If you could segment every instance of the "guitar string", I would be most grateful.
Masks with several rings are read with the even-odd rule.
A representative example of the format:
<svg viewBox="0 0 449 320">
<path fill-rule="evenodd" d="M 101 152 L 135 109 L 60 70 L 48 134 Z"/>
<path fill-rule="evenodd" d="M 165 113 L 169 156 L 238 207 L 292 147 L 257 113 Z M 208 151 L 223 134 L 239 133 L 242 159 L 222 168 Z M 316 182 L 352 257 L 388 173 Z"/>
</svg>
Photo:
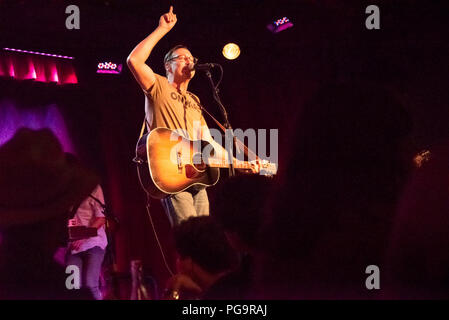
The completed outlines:
<svg viewBox="0 0 449 320">
<path fill-rule="evenodd" d="M 200 108 L 203 111 L 207 114 L 208 114 L 211 119 L 218 125 L 223 132 L 226 130 L 224 126 L 214 117 L 209 113 L 199 101 L 196 96 L 191 93 L 187 91 L 188 94 L 193 98 Z M 256 160 L 260 160 L 260 159 L 255 152 L 251 150 L 242 142 L 238 139 L 234 137 L 235 144 L 239 147 L 242 148 L 247 154 L 249 158 L 250 154 L 251 156 L 255 157 Z"/>
</svg>

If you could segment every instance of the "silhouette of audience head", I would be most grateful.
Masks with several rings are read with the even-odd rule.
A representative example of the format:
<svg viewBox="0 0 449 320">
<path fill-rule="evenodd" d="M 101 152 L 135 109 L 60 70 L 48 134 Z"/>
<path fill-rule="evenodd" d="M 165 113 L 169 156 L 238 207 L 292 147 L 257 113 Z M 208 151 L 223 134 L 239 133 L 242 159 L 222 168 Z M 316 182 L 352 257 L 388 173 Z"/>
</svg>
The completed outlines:
<svg viewBox="0 0 449 320">
<path fill-rule="evenodd" d="M 187 275 L 201 287 L 205 290 L 209 287 L 224 274 L 225 274 L 235 267 L 236 261 L 236 254 L 228 242 L 221 226 L 210 216 L 201 216 L 197 217 L 191 217 L 174 228 L 174 234 L 176 251 L 179 256 L 177 263 L 178 271 Z"/>
<path fill-rule="evenodd" d="M 241 252 L 253 253 L 261 250 L 259 243 L 260 237 L 259 231 L 262 224 L 264 209 L 267 199 L 271 196 L 270 192 L 272 187 L 272 179 L 259 175 L 239 175 L 228 179 L 217 187 L 215 198 L 211 205 L 211 214 L 223 227 L 228 238 L 235 249 Z"/>
<path fill-rule="evenodd" d="M 210 273 L 217 273 L 229 270 L 235 264 L 235 254 L 228 242 L 220 225 L 210 216 L 200 216 L 198 217 L 191 217 L 174 229 L 175 243 L 176 249 L 180 259 L 181 267 L 186 265 L 185 262 L 197 264 L 202 269 Z"/>
</svg>

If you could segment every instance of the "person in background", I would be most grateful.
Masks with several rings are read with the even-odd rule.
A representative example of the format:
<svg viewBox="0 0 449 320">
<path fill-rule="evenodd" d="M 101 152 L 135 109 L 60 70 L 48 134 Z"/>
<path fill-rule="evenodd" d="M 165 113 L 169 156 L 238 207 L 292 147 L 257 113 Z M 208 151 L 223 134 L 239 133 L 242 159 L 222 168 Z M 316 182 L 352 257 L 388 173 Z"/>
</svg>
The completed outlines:
<svg viewBox="0 0 449 320">
<path fill-rule="evenodd" d="M 82 279 L 82 285 L 89 289 L 96 300 L 102 300 L 102 296 L 99 285 L 100 274 L 107 244 L 107 239 L 105 231 L 105 216 L 103 212 L 104 208 L 104 198 L 101 186 L 97 185 L 91 194 L 81 202 L 78 208 L 73 208 L 72 212 L 76 210 L 72 222 L 72 226 L 84 226 L 95 230 L 97 235 L 75 240 L 69 242 L 66 260 L 66 265 L 76 265 L 79 269 Z"/>
</svg>

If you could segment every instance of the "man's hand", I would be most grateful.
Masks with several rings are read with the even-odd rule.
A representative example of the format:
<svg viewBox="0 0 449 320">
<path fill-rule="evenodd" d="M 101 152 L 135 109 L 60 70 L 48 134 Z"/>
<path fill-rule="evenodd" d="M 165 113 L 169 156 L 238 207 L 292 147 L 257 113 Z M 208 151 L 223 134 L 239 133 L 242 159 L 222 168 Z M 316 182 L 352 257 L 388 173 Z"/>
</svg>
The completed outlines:
<svg viewBox="0 0 449 320">
<path fill-rule="evenodd" d="M 174 26 L 176 24 L 177 20 L 176 14 L 173 13 L 173 6 L 170 6 L 169 12 L 161 16 L 159 22 L 159 26 L 163 28 L 167 29 L 167 31 L 171 30 Z"/>
<path fill-rule="evenodd" d="M 261 162 L 260 164 L 259 160 L 252 160 L 254 161 L 250 161 L 251 167 L 251 172 L 254 174 L 259 174 L 260 172 L 261 166 Z"/>
<path fill-rule="evenodd" d="M 81 240 L 72 241 L 70 244 L 70 250 L 79 250 L 82 244 L 84 243 L 85 239 L 79 239 Z"/>
<path fill-rule="evenodd" d="M 166 286 L 166 292 L 169 293 L 165 298 L 168 299 L 175 299 L 175 300 L 179 299 L 179 295 L 196 296 L 202 293 L 201 287 L 197 284 L 188 276 L 184 274 L 178 273 L 168 279 Z"/>
</svg>

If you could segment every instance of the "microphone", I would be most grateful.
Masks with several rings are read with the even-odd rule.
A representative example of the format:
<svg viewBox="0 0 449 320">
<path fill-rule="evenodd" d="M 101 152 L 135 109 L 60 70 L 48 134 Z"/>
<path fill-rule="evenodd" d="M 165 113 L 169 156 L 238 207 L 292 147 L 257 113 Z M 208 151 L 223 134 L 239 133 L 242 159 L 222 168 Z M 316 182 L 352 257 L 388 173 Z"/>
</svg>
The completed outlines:
<svg viewBox="0 0 449 320">
<path fill-rule="evenodd" d="M 194 64 L 189 65 L 189 68 L 192 70 L 210 70 L 210 69 L 215 67 L 217 65 L 214 63 L 206 63 L 202 64 L 198 64 L 192 65 Z"/>
</svg>

